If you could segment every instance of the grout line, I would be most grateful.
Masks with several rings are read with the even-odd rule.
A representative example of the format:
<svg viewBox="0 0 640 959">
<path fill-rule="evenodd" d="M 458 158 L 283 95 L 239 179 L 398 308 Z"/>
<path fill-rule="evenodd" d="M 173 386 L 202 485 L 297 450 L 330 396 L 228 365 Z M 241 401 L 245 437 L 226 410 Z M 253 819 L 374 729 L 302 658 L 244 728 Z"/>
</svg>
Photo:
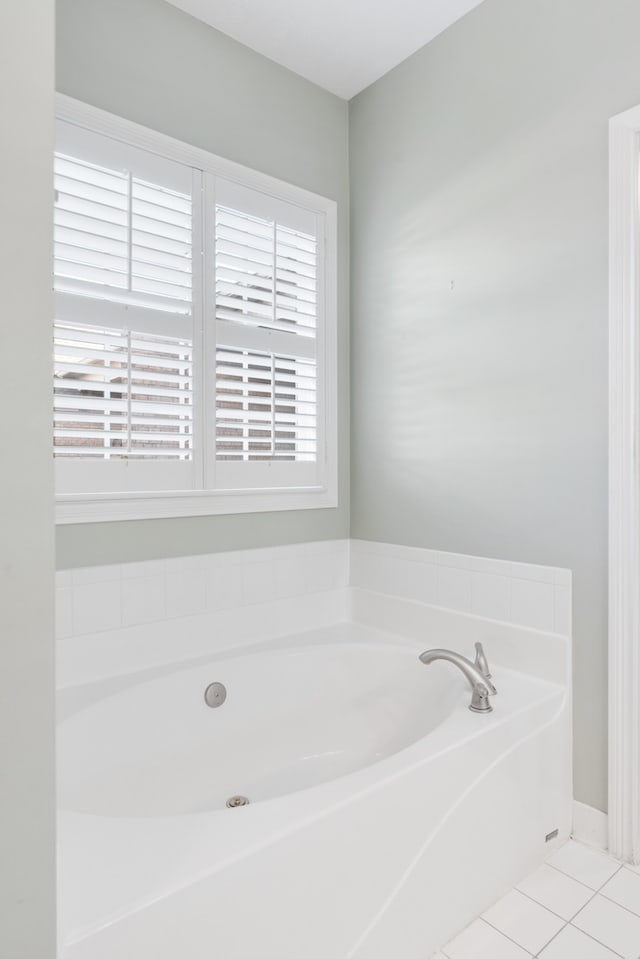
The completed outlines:
<svg viewBox="0 0 640 959">
<path fill-rule="evenodd" d="M 609 951 L 613 955 L 622 959 L 626 959 L 623 955 L 612 948 L 611 945 L 608 945 L 589 933 L 588 933 L 571 923 L 569 924 L 575 929 L 602 946 Z"/>
<path fill-rule="evenodd" d="M 476 918 L 491 928 L 504 938 L 511 942 L 533 959 L 541 957 L 555 939 L 570 925 L 576 930 L 609 951 L 614 956 L 624 959 L 619 953 L 608 945 L 574 924 L 575 918 L 600 895 L 605 899 L 613 904 L 619 906 L 635 918 L 640 918 L 638 914 L 605 895 L 601 891 L 626 866 L 605 853 L 605 857 L 617 865 L 616 870 L 596 889 L 590 886 L 546 860 L 544 864 L 565 877 L 576 882 L 591 893 L 588 899 L 580 909 L 568 920 L 520 889 L 517 885 L 512 887 L 512 891 L 516 891 L 540 907 L 544 909 L 563 923 L 561 927 L 541 949 L 535 954 L 530 953 L 525 947 L 485 918 L 484 913 Z M 448 949 L 450 943 L 440 949 L 445 959 L 451 959 Z"/>
<path fill-rule="evenodd" d="M 571 924 L 571 920 L 567 920 L 539 902 L 516 887 L 513 887 L 513 891 L 517 891 L 541 908 L 547 911 L 552 915 L 561 920 L 563 924 L 560 928 L 542 947 L 537 953 L 531 955 L 538 958 L 544 951 L 560 934 L 566 927 Z M 482 916 L 483 921 L 499 932 L 506 938 L 525 951 L 527 951 L 523 945 L 510 937 L 504 931 L 499 929 Z M 592 896 L 585 905 L 585 906 L 594 898 L 599 894 L 598 891 L 594 891 Z M 555 870 L 559 872 L 561 870 Z M 590 888 L 589 886 L 584 888 Z M 578 910 L 579 913 L 582 910 Z"/>
<path fill-rule="evenodd" d="M 564 924 L 562 927 L 543 948 L 537 955 L 539 957 L 555 938 L 559 936 L 569 924 L 575 929 L 611 951 L 614 955 L 619 956 L 619 954 L 593 936 L 573 924 L 573 920 L 600 894 L 600 890 L 624 867 L 621 864 L 618 869 L 595 891 L 590 887 L 578 880 L 575 880 L 585 887 L 591 889 L 593 894 L 587 901 L 574 915 L 570 920 L 565 920 Z M 576 878 L 547 863 L 558 872 L 573 879 Z"/>
<path fill-rule="evenodd" d="M 482 915 L 480 918 L 482 922 L 483 922 L 491 928 L 492 928 L 503 937 L 514 944 L 525 952 L 533 959 L 534 955 L 520 943 L 518 942 L 502 930 L 495 926 L 488 920 Z"/>
<path fill-rule="evenodd" d="M 563 922 L 567 923 L 572 920 L 565 919 L 565 917 L 556 912 L 548 906 L 545 905 L 526 892 L 525 892 L 516 885 L 515 889 L 520 893 L 527 898 L 532 902 L 544 908 L 557 918 L 561 919 Z"/>
<path fill-rule="evenodd" d="M 610 946 L 579 927 L 574 925 L 572 920 L 566 921 L 562 927 L 536 955 L 537 959 L 542 956 L 544 952 L 553 941 L 569 926 L 570 926 L 588 938 L 602 946 L 609 951 L 613 955 L 619 957 L 619 959 L 624 959 L 624 957 Z M 592 898 L 585 904 L 584 908 L 597 897 L 600 893 L 596 892 Z"/>
<path fill-rule="evenodd" d="M 616 906 L 617 906 L 636 918 L 640 919 L 640 913 L 635 911 L 631 909 L 619 902 L 606 895 L 604 892 L 600 891 L 598 894 L 604 899 Z"/>
<path fill-rule="evenodd" d="M 570 923 L 569 921 L 563 920 L 563 925 L 542 948 L 536 955 L 536 957 L 542 956 L 542 954 L 548 947 L 566 928 Z"/>
<path fill-rule="evenodd" d="M 573 924 L 573 920 L 566 920 L 526 894 L 522 893 L 528 899 L 558 918 L 562 920 L 563 924 L 559 930 L 549 939 L 537 953 L 533 954 L 528 951 L 522 944 L 508 935 L 502 930 L 495 926 L 481 915 L 477 918 L 490 927 L 505 939 L 511 942 L 534 959 L 538 959 L 542 956 L 544 952 L 559 935 L 565 930 L 567 926 L 571 926 L 588 938 L 597 943 L 620 959 L 624 959 L 624 957 L 609 945 L 584 930 Z M 575 914 L 574 918 L 600 894 L 599 890 L 593 891 L 592 889 L 593 894 L 584 906 Z M 440 950 L 446 959 L 450 959 L 450 955 L 446 950 L 449 944 L 441 948 Z M 627 911 L 638 918 L 637 914 L 633 913 L 629 910 L 625 910 Z M 512 887 L 519 892 L 516 887 Z"/>
<path fill-rule="evenodd" d="M 596 893 L 582 908 L 573 918 L 570 923 L 574 928 L 586 935 L 610 951 L 611 953 L 624 959 L 623 955 L 612 948 L 612 946 L 602 941 L 574 924 L 574 920 L 598 895 L 632 915 L 636 918 L 640 918 L 638 914 L 611 899 L 603 894 L 602 891 L 611 879 L 621 871 L 625 867 L 622 863 L 613 875 L 602 885 Z"/>
<path fill-rule="evenodd" d="M 582 883 L 579 884 L 585 888 L 590 890 L 592 894 L 585 904 L 573 914 L 571 918 L 567 919 L 552 909 L 522 890 L 518 887 L 513 887 L 520 893 L 531 901 L 545 909 L 558 918 L 562 920 L 565 924 L 569 924 L 582 909 L 599 893 L 596 891 Z M 567 876 L 564 872 L 560 874 Z M 561 872 L 560 870 L 556 870 L 557 872 Z M 566 877 L 570 879 L 574 877 Z"/>
<path fill-rule="evenodd" d="M 600 894 L 602 890 L 607 885 L 609 881 L 614 878 L 623 867 L 621 864 L 612 875 L 594 891 L 594 894 Z M 586 888 L 592 888 L 591 886 Z M 586 905 L 589 903 L 585 904 Z M 581 911 L 583 910 L 578 910 Z"/>
<path fill-rule="evenodd" d="M 599 892 L 619 871 L 624 865 L 620 864 L 614 873 L 609 876 L 601 886 L 594 890 L 593 887 L 578 879 L 547 860 L 543 863 L 568 878 L 569 878 L 595 893 Z"/>
</svg>

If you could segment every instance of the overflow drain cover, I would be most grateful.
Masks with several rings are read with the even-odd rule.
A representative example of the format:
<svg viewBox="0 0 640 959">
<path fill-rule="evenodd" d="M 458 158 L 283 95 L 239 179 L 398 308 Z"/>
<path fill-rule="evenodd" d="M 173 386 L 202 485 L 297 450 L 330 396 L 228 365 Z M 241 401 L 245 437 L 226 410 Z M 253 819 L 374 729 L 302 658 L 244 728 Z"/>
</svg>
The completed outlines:
<svg viewBox="0 0 640 959">
<path fill-rule="evenodd" d="M 211 682 L 206 688 L 204 694 L 204 698 L 207 705 L 212 708 L 216 708 L 220 706 L 225 702 L 227 694 L 225 686 L 219 682 Z"/>
<path fill-rule="evenodd" d="M 226 801 L 226 806 L 230 808 L 235 808 L 241 806 L 245 806 L 249 804 L 249 799 L 241 795 L 233 796 Z"/>
</svg>

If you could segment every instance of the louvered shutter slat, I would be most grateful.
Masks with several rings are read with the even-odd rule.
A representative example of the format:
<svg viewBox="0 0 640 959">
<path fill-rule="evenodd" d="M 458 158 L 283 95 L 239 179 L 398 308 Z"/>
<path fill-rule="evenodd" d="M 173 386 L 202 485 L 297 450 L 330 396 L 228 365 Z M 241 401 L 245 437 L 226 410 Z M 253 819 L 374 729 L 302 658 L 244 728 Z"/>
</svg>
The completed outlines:
<svg viewBox="0 0 640 959">
<path fill-rule="evenodd" d="M 313 275 L 316 265 L 316 255 L 315 250 L 311 251 L 296 248 L 283 241 L 280 229 L 278 227 L 277 236 L 277 258 L 278 266 L 284 270 L 306 272 L 306 275 Z"/>
<path fill-rule="evenodd" d="M 317 304 L 317 297 L 315 289 L 306 288 L 299 283 L 297 278 L 294 280 L 284 280 L 278 278 L 276 282 L 276 291 L 279 298 L 290 298 L 297 303 L 307 303 L 313 306 L 313 314 L 315 315 Z"/>
<path fill-rule="evenodd" d="M 68 420 L 87 422 L 102 421 L 114 413 L 123 413 L 128 414 L 128 401 L 124 400 L 120 404 L 112 399 L 109 403 L 109 413 L 103 412 L 106 404 L 103 400 L 97 399 L 92 403 L 93 398 L 85 395 L 80 398 L 62 395 L 58 393 L 55 397 L 55 409 L 59 421 Z M 161 400 L 146 400 L 137 399 L 135 405 L 138 414 L 143 420 L 146 411 L 153 417 L 165 416 L 172 418 L 180 414 L 180 406 L 173 403 L 164 404 Z M 134 415 L 131 422 L 135 421 Z"/>
<path fill-rule="evenodd" d="M 146 265 L 153 265 L 165 269 L 170 268 L 178 273 L 183 273 L 187 274 L 187 285 L 190 285 L 190 278 L 192 267 L 191 255 L 182 253 L 175 254 L 165 250 L 161 250 L 151 247 L 146 247 L 135 243 L 132 247 L 132 253 L 134 261 L 138 264 L 139 270 Z"/>
<path fill-rule="evenodd" d="M 309 429 L 315 429 L 315 414 L 302 414 L 297 411 L 294 415 L 295 419 L 290 422 L 281 415 L 273 415 L 271 403 L 263 413 L 254 409 L 247 411 L 240 409 L 221 409 L 216 421 L 221 425 L 235 425 L 240 423 L 253 424 L 267 424 L 270 428 L 274 422 L 277 428 L 284 428 L 289 425 L 294 432 L 302 432 Z"/>
<path fill-rule="evenodd" d="M 106 404 L 104 400 L 85 395 L 81 397 L 73 395 L 66 395 L 59 390 L 55 395 L 55 408 L 62 419 L 69 414 L 84 416 L 89 420 L 103 416 Z M 110 410 L 114 412 L 127 412 L 127 401 L 123 400 L 119 405 L 116 400 L 109 403 Z"/>
<path fill-rule="evenodd" d="M 164 297 L 169 297 L 176 300 L 190 301 L 191 295 L 190 285 L 186 289 L 183 285 L 172 282 L 172 278 L 165 280 L 151 278 L 136 272 L 132 276 L 132 290 L 142 293 L 152 294 Z"/>
<path fill-rule="evenodd" d="M 99 268 L 106 263 L 111 271 L 118 272 L 126 275 L 128 267 L 126 256 L 118 255 L 100 250 L 90 250 L 71 244 L 56 242 L 54 246 L 54 255 L 59 262 L 65 261 L 74 264 L 83 264 Z"/>
<path fill-rule="evenodd" d="M 284 298 L 278 295 L 277 299 L 276 314 L 277 319 L 282 320 L 288 319 L 292 322 L 299 322 L 315 329 L 316 311 L 314 304 L 308 304 L 303 301 L 297 300 L 292 304 L 290 298 Z"/>
<path fill-rule="evenodd" d="M 155 203 L 140 199 L 134 192 L 132 199 L 132 205 L 134 221 L 138 218 L 151 224 L 153 228 L 151 232 L 158 232 L 161 236 L 165 231 L 165 229 L 182 231 L 182 239 L 189 239 L 191 228 L 191 216 L 190 212 L 177 211 L 160 203 Z"/>
<path fill-rule="evenodd" d="M 89 283 L 101 284 L 125 289 L 127 285 L 127 272 L 114 268 L 113 260 L 109 259 L 103 267 L 94 267 L 77 261 L 57 260 L 58 277 L 80 280 Z"/>
<path fill-rule="evenodd" d="M 100 223 L 109 223 L 126 228 L 128 223 L 128 197 L 121 197 L 122 202 L 118 205 L 97 202 L 90 198 L 71 195 L 58 191 L 57 206 L 58 210 L 72 216 L 81 215 Z"/>
<path fill-rule="evenodd" d="M 132 218 L 132 228 L 147 237 L 162 240 L 168 240 L 185 244 L 189 244 L 191 239 L 189 228 L 169 222 L 165 222 L 143 215 L 136 211 L 134 206 L 134 212 Z"/>
<path fill-rule="evenodd" d="M 91 249 L 87 249 L 87 245 L 77 231 L 61 225 L 57 224 L 55 231 L 55 242 L 58 246 L 76 251 L 82 254 L 83 258 L 90 256 L 94 253 L 99 254 L 111 254 L 126 261 L 127 255 L 127 245 L 126 240 L 92 234 Z"/>
<path fill-rule="evenodd" d="M 292 264 L 288 261 L 280 257 L 276 257 L 276 271 L 284 278 L 293 274 L 300 280 L 301 285 L 309 284 L 307 285 L 315 290 L 316 276 L 316 269 L 301 262 L 297 262 L 292 270 Z"/>
<path fill-rule="evenodd" d="M 316 302 L 317 298 L 316 282 L 314 278 L 307 277 L 298 272 L 292 276 L 290 272 L 278 268 L 276 272 L 276 281 L 277 285 L 283 292 L 288 290 L 293 286 L 295 289 L 296 293 L 305 294 L 310 301 Z"/>
<path fill-rule="evenodd" d="M 232 267 L 237 264 L 239 269 L 249 272 L 258 272 L 262 269 L 265 275 L 270 275 L 273 263 L 273 256 L 270 248 L 262 250 L 250 244 L 239 241 L 235 242 L 217 234 L 216 244 L 217 250 L 217 257 L 220 263 Z"/>
<path fill-rule="evenodd" d="M 87 378 L 91 375 L 94 380 L 100 374 L 106 383 L 110 375 L 112 382 L 118 377 L 122 378 L 126 356 L 119 358 L 115 357 L 111 360 L 100 357 L 91 357 L 75 364 L 68 361 L 57 360 L 55 364 L 59 375 L 69 376 L 73 374 Z"/>
<path fill-rule="evenodd" d="M 126 181 L 120 171 L 111 170 L 93 163 L 85 162 L 76 157 L 68 156 L 61 152 L 57 152 L 55 158 L 54 175 L 64 176 L 84 184 L 89 184 L 108 189 L 114 192 L 127 192 L 126 186 L 119 186 Z"/>
<path fill-rule="evenodd" d="M 62 208 L 66 207 L 62 201 L 66 198 L 76 198 L 77 201 L 94 202 L 104 209 L 120 210 L 126 214 L 128 207 L 128 194 L 126 178 L 113 178 L 112 182 L 105 181 L 102 185 L 96 185 L 78 176 L 66 176 L 59 172 L 60 165 L 57 161 L 54 173 L 54 188 L 58 194 L 57 203 Z M 87 172 L 85 167 L 83 173 Z"/>
<path fill-rule="evenodd" d="M 155 252 L 159 256 L 165 253 L 175 256 L 183 257 L 186 261 L 190 260 L 191 246 L 189 242 L 180 241 L 170 237 L 157 234 L 146 233 L 140 230 L 134 228 L 131 235 L 132 239 L 133 250 L 139 247 L 143 250 L 150 250 Z"/>
<path fill-rule="evenodd" d="M 256 261 L 269 262 L 272 256 L 273 242 L 272 231 L 267 230 L 265 234 L 261 231 L 252 232 L 250 228 L 230 227 L 218 221 L 217 239 L 223 249 L 237 250 L 246 250 L 250 259 L 255 255 Z M 266 254 L 268 259 L 261 260 L 261 254 Z"/>
<path fill-rule="evenodd" d="M 80 430 L 67 429 L 58 427 L 56 431 L 56 438 L 65 439 L 80 437 L 83 440 L 92 440 L 90 439 L 104 440 L 107 434 L 104 428 L 99 430 L 85 427 Z M 126 442 L 126 423 L 120 421 L 120 427 L 121 431 L 119 435 L 109 434 L 120 442 L 124 439 Z"/>
<path fill-rule="evenodd" d="M 79 214 L 72 214 L 57 208 L 54 215 L 54 241 L 61 240 L 85 249 L 100 251 L 103 244 L 117 243 L 119 252 L 126 256 L 128 251 L 126 229 L 119 225 L 89 218 Z M 54 275 L 56 265 L 54 259 Z"/>
<path fill-rule="evenodd" d="M 226 295 L 220 291 L 217 297 L 217 303 L 221 318 L 234 319 L 234 312 L 240 312 L 248 318 L 253 317 L 259 318 L 263 317 L 269 322 L 273 315 L 273 307 L 269 301 L 245 290 L 243 295 L 247 298 L 242 298 L 240 293 L 233 295 Z"/>
</svg>

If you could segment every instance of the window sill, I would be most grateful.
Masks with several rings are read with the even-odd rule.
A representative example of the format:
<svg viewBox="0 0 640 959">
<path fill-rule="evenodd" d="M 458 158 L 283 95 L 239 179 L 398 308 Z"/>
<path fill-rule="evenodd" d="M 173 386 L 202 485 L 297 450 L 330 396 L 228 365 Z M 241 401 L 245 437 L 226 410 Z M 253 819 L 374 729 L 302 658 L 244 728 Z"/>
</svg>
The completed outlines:
<svg viewBox="0 0 640 959">
<path fill-rule="evenodd" d="M 60 525 L 86 523 L 245 513 L 312 509 L 337 507 L 338 499 L 335 491 L 321 487 L 306 487 L 302 488 L 215 491 L 194 491 L 115 493 L 80 496 L 70 495 L 59 495 L 56 500 L 56 523 Z"/>
</svg>

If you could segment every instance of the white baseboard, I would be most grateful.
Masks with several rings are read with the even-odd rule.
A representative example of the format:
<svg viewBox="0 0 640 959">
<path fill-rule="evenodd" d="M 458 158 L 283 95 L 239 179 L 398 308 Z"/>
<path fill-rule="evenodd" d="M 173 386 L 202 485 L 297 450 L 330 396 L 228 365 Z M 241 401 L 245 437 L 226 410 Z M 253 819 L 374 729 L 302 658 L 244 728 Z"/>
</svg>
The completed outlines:
<svg viewBox="0 0 640 959">
<path fill-rule="evenodd" d="M 573 805 L 573 819 L 572 838 L 603 850 L 608 850 L 608 815 L 590 806 L 574 800 Z"/>
</svg>

